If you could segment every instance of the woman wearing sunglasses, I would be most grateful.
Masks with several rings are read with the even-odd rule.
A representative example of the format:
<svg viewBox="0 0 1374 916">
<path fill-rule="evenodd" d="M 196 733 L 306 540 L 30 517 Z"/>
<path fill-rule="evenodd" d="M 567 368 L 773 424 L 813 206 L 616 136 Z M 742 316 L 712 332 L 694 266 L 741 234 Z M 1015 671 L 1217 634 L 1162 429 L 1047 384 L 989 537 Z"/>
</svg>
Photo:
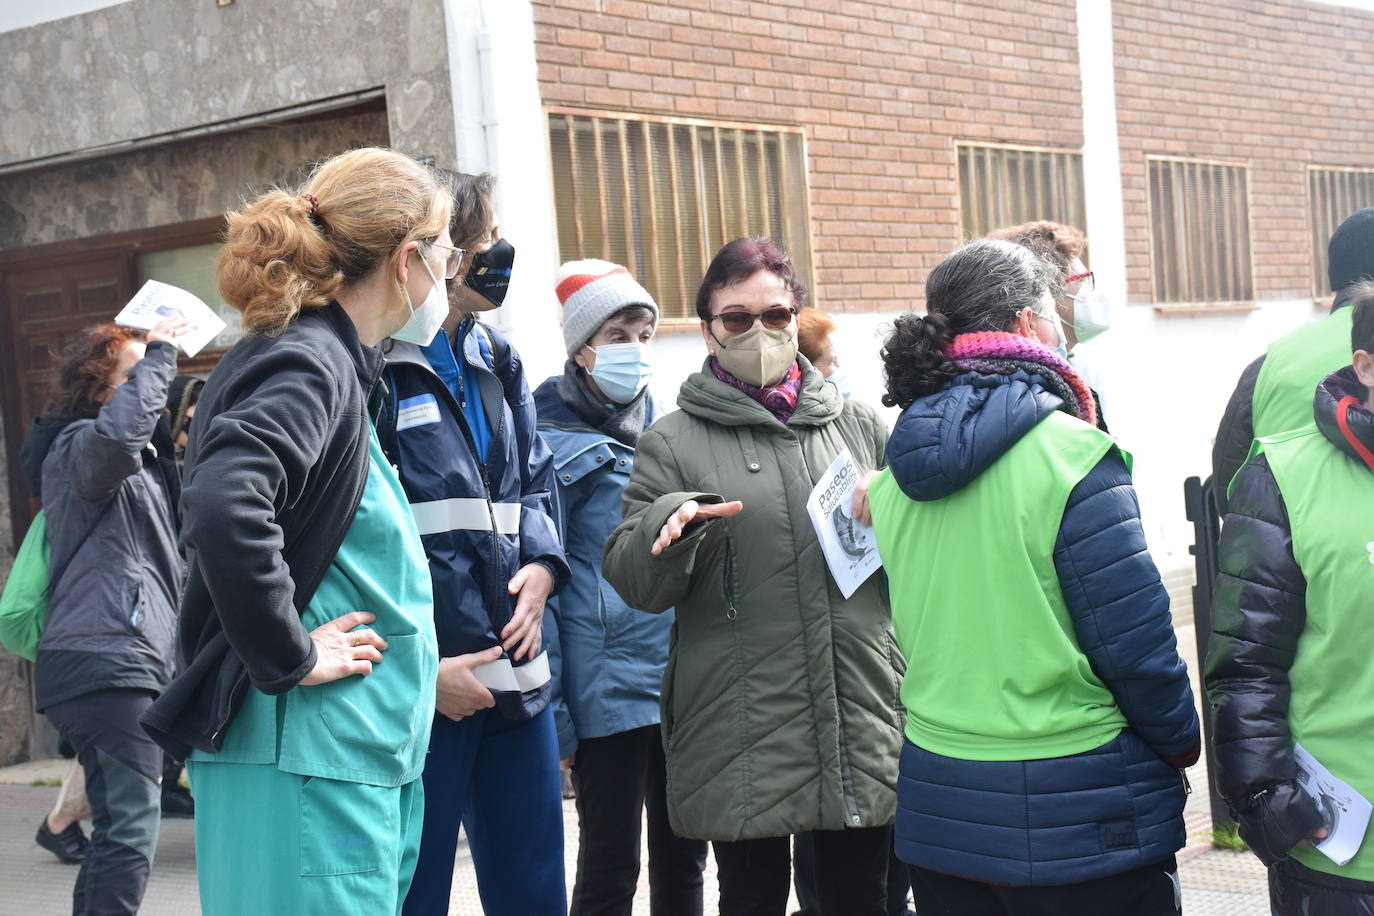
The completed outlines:
<svg viewBox="0 0 1374 916">
<path fill-rule="evenodd" d="M 864 481 L 855 499 L 856 515 L 867 518 L 867 474 L 882 465 L 887 430 L 872 408 L 842 396 L 797 350 L 796 318 L 805 295 L 784 252 L 769 239 L 738 239 L 723 247 L 710 264 L 696 299 L 709 357 L 679 390 L 679 408 L 642 434 L 624 501 L 624 520 L 605 545 L 604 575 L 631 607 L 653 612 L 676 608 L 676 627 L 661 694 L 670 822 L 678 836 L 714 841 L 723 914 L 784 914 L 790 889 L 790 835 L 813 830 L 821 914 L 885 914 L 884 888 L 895 803 L 896 757 L 900 742 L 898 688 L 904 668 L 892 635 L 885 579 L 875 575 L 846 600 L 831 580 L 805 505 L 813 486 L 841 451 L 847 449 Z"/>
</svg>

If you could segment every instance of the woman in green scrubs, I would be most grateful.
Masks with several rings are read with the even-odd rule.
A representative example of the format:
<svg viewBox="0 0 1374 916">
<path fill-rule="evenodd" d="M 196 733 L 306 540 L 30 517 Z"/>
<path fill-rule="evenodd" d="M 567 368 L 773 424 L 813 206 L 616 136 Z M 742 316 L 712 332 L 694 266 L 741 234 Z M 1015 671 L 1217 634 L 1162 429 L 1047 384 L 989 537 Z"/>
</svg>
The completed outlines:
<svg viewBox="0 0 1374 916">
<path fill-rule="evenodd" d="M 430 338 L 447 312 L 445 281 L 457 275 L 464 253 L 450 244 L 448 194 L 427 168 L 393 151 L 363 148 L 320 164 L 298 195 L 275 190 L 228 217 L 229 230 L 218 268 L 219 291 L 243 316 L 246 338 L 227 354 L 206 384 L 187 451 L 183 529 L 190 565 L 180 636 L 186 669 L 144 724 L 168 748 L 193 749 L 186 762 L 197 804 L 196 847 L 202 910 L 208 914 L 398 913 L 415 867 L 423 807 L 421 772 L 433 714 L 437 654 L 427 560 L 400 484 L 382 453 L 371 421 L 385 338 Z"/>
</svg>

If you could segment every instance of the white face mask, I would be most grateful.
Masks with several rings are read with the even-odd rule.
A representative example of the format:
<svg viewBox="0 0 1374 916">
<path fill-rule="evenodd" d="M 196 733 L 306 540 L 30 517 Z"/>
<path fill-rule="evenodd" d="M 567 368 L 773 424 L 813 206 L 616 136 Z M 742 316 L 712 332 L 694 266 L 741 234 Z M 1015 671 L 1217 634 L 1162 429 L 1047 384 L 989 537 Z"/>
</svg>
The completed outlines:
<svg viewBox="0 0 1374 916">
<path fill-rule="evenodd" d="M 408 290 L 402 286 L 411 315 L 404 326 L 391 335 L 394 339 L 412 343 L 421 346 L 426 346 L 432 342 L 449 314 L 449 308 L 445 284 L 437 280 L 426 262 L 421 257 L 421 262 L 426 272 L 434 282 L 431 290 L 418 308 L 414 306 Z"/>
<path fill-rule="evenodd" d="M 1111 321 L 1109 301 L 1103 293 L 1095 289 L 1090 292 L 1081 291 L 1073 297 L 1074 309 L 1073 326 L 1079 342 L 1086 342 L 1110 328 Z"/>
</svg>

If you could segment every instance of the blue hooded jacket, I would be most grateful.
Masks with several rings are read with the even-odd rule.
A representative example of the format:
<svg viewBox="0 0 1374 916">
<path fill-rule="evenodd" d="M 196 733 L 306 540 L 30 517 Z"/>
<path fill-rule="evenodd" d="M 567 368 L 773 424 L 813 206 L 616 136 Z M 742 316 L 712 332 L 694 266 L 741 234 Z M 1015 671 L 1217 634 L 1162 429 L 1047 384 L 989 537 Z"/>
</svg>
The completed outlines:
<svg viewBox="0 0 1374 916">
<path fill-rule="evenodd" d="M 565 403 L 557 391 L 558 376 L 546 380 L 535 392 L 540 434 L 553 452 L 556 485 L 554 492 L 555 515 L 572 572 L 570 583 L 548 604 L 544 632 L 553 672 L 553 703 L 561 758 L 574 753 L 580 739 L 605 737 L 660 722 L 659 696 L 674 618 L 672 610 L 655 615 L 630 608 L 601 575 L 604 544 L 622 520 L 622 495 L 634 466 L 635 449 L 585 424 Z M 656 418 L 657 412 L 650 397 L 646 408 L 647 426 Z"/>
<path fill-rule="evenodd" d="M 469 318 L 459 328 L 460 353 L 476 375 L 480 400 L 492 437 L 484 460 L 480 460 L 461 404 L 416 345 L 394 341 L 384 376 L 388 391 L 376 424 L 387 459 L 397 468 L 429 558 L 435 597 L 435 622 L 441 658 L 482 651 L 500 643 L 499 634 L 512 617 L 517 599 L 507 591 L 508 582 L 523 565 L 542 562 L 553 573 L 555 593 L 568 580 L 569 571 L 551 514 L 552 456 L 536 431 L 535 409 L 517 352 L 498 332 Z M 476 670 L 477 678 L 492 690 L 498 712 L 515 721 L 535 716 L 549 704 L 551 689 L 547 656 L 542 652 L 533 659 L 512 662 L 508 656 Z"/>
<path fill-rule="evenodd" d="M 905 740 L 900 763 L 895 849 L 902 860 L 934 871 L 1010 886 L 1071 884 L 1105 877 L 1164 860 L 1183 845 L 1185 785 L 1177 769 L 1195 762 L 1200 748 L 1199 725 L 1184 663 L 1178 656 L 1167 596 L 1145 542 L 1136 496 L 1122 457 L 1111 449 L 1071 492 L 1060 523 L 1053 560 L 1078 645 L 1130 724 L 1104 746 L 1069 757 L 1020 761 L 971 761 L 942 757 Z M 887 460 L 898 486 L 914 501 L 931 501 L 951 496 L 976 479 L 1063 402 L 1034 377 L 1019 371 L 1010 375 L 964 373 L 938 392 L 912 402 L 899 419 L 887 446 Z"/>
</svg>

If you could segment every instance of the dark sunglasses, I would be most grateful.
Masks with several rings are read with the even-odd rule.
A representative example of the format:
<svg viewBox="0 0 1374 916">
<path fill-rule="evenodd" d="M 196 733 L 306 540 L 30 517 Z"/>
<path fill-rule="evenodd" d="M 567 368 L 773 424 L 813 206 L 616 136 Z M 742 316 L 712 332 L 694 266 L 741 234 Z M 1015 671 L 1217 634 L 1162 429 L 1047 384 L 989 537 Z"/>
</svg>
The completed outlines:
<svg viewBox="0 0 1374 916">
<path fill-rule="evenodd" d="M 742 311 L 731 311 L 711 316 L 710 321 L 719 320 L 726 331 L 732 334 L 743 333 L 752 327 L 756 320 L 761 322 L 766 329 L 782 329 L 787 327 L 800 310 L 795 306 L 770 308 L 759 314 Z"/>
</svg>

